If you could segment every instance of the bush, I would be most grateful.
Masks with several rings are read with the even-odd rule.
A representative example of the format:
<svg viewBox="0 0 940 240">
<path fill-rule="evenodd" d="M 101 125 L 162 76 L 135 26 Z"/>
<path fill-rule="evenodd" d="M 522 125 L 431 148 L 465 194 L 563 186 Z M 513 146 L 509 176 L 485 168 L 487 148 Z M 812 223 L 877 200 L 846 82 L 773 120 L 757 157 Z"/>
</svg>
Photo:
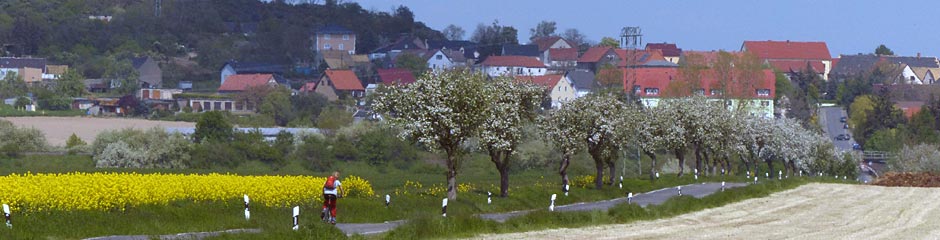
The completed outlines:
<svg viewBox="0 0 940 240">
<path fill-rule="evenodd" d="M 311 135 L 304 139 L 302 144 L 299 145 L 291 158 L 302 163 L 302 165 L 311 170 L 316 171 L 325 171 L 332 170 L 335 159 L 332 151 L 332 147 L 328 146 L 329 142 L 327 139 L 319 135 Z"/>
<path fill-rule="evenodd" d="M 87 143 L 80 138 L 75 134 L 73 133 L 69 138 L 66 143 L 66 148 L 68 152 L 69 155 L 73 155 L 79 152 L 85 152 L 89 150 Z"/>
<path fill-rule="evenodd" d="M 228 141 L 232 138 L 234 130 L 232 124 L 228 122 L 222 112 L 216 111 L 211 111 L 202 114 L 197 122 L 193 137 L 196 142 L 215 141 L 220 141 L 224 142 Z"/>
<path fill-rule="evenodd" d="M 112 131 L 105 131 L 98 136 L 93 144 L 92 149 L 96 163 L 96 167 L 165 168 L 186 168 L 190 160 L 190 152 L 193 147 L 192 143 L 179 133 L 171 134 L 160 128 L 153 128 L 146 131 L 131 129 Z"/>
<path fill-rule="evenodd" d="M 216 166 L 220 166 L 230 168 L 234 168 L 247 161 L 247 158 L 238 149 L 227 143 L 215 142 L 206 142 L 208 143 L 196 144 L 191 153 L 192 157 L 189 163 L 189 167 L 196 168 L 207 169 Z"/>
<path fill-rule="evenodd" d="M 12 157 L 18 156 L 21 152 L 32 152 L 45 151 L 47 146 L 46 140 L 44 134 L 40 131 L 36 129 L 30 128 L 27 129 L 15 127 L 10 121 L 0 120 L 0 147 L 0 154 L 3 154 Z"/>
<path fill-rule="evenodd" d="M 897 160 L 889 161 L 889 170 L 901 172 L 940 172 L 940 146 L 935 145 L 920 144 L 913 146 L 904 146 L 902 150 L 898 152 Z"/>
</svg>

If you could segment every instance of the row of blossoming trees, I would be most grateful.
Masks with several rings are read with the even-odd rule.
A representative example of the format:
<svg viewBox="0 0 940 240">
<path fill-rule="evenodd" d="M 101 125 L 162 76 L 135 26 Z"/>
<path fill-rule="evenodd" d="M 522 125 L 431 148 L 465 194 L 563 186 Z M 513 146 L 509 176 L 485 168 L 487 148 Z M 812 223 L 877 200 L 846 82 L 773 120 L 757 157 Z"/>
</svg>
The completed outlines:
<svg viewBox="0 0 940 240">
<path fill-rule="evenodd" d="M 523 138 L 523 125 L 534 123 L 539 125 L 544 137 L 552 141 L 562 154 L 559 172 L 564 185 L 568 185 L 567 168 L 573 155 L 586 150 L 596 163 L 595 187 L 600 189 L 603 185 L 604 170 L 609 168 L 608 181 L 613 184 L 616 161 L 624 148 L 635 145 L 651 158 L 651 178 L 656 167 L 657 155 L 672 154 L 679 160 L 679 176 L 683 174 L 687 153 L 694 153 L 696 172 L 706 174 L 730 171 L 732 158 L 738 157 L 750 174 L 760 161 L 766 162 L 772 174 L 774 161 L 783 163 L 788 173 L 796 171 L 815 172 L 830 168 L 813 160 L 822 157 L 830 158 L 836 154 L 829 140 L 789 119 L 766 119 L 752 116 L 743 109 L 729 109 L 721 102 L 698 97 L 664 99 L 657 107 L 647 108 L 607 94 L 595 94 L 573 100 L 559 109 L 539 116 L 538 105 L 542 102 L 545 92 L 543 87 L 505 77 L 487 79 L 484 75 L 465 71 L 446 71 L 427 75 L 408 85 L 393 85 L 380 89 L 372 100 L 374 109 L 386 117 L 390 125 L 401 129 L 401 137 L 415 141 L 446 154 L 448 198 L 456 199 L 457 176 L 467 141 L 477 140 L 482 151 L 487 153 L 499 172 L 501 196 L 508 195 L 508 167 L 512 155 Z"/>
</svg>

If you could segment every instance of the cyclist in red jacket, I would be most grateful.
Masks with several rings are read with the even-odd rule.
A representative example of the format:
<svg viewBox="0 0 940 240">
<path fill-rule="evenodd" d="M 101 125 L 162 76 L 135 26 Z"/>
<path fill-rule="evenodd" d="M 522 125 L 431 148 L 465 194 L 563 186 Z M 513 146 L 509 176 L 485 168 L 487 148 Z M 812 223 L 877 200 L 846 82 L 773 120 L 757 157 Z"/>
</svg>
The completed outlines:
<svg viewBox="0 0 940 240">
<path fill-rule="evenodd" d="M 336 224 L 336 213 L 337 211 L 336 206 L 337 202 L 337 198 L 341 198 L 345 192 L 341 185 L 341 183 L 338 179 L 340 175 L 339 176 L 339 172 L 333 172 L 332 176 L 329 176 L 324 184 L 323 191 L 324 202 L 323 205 L 323 209 L 321 213 L 321 220 L 328 221 L 332 224 Z M 326 219 L 326 214 L 329 213 L 329 219 Z"/>
</svg>

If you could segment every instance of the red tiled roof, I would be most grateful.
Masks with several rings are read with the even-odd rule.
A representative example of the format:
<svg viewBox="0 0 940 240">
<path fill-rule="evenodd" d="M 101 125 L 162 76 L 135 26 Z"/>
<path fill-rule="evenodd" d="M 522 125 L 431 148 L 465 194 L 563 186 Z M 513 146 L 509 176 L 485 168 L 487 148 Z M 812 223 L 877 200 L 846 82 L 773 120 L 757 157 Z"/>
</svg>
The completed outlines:
<svg viewBox="0 0 940 240">
<path fill-rule="evenodd" d="M 919 112 L 923 106 L 924 106 L 925 102 L 919 101 L 900 101 L 896 103 L 895 102 L 895 107 L 901 109 L 904 113 L 905 116 L 909 119 L 911 119 L 915 113 Z"/>
<path fill-rule="evenodd" d="M 825 42 L 805 42 L 783 41 L 744 41 L 744 50 L 755 53 L 761 59 L 788 59 L 829 60 L 832 58 Z"/>
<path fill-rule="evenodd" d="M 410 70 L 397 68 L 391 69 L 377 69 L 377 73 L 381 82 L 386 85 L 394 83 L 397 83 L 405 85 L 413 83 L 416 81 L 415 77 Z"/>
<path fill-rule="evenodd" d="M 329 70 L 329 69 L 325 71 L 328 78 L 332 81 L 333 85 L 336 90 L 353 91 L 363 91 L 365 90 L 360 81 L 352 70 Z"/>
<path fill-rule="evenodd" d="M 547 67 L 541 62 L 534 57 L 518 56 L 490 56 L 481 64 L 488 66 L 511 66 L 518 67 L 541 68 Z"/>
<path fill-rule="evenodd" d="M 272 74 L 235 74 L 227 77 L 225 81 L 218 89 L 219 92 L 243 91 L 251 87 L 265 85 L 275 81 Z"/>
<path fill-rule="evenodd" d="M 539 50 L 539 52 L 543 52 L 547 50 L 555 43 L 560 40 L 564 41 L 573 47 L 577 47 L 578 46 L 574 46 L 574 44 L 567 40 L 557 36 L 551 36 L 549 37 L 542 37 L 534 40 L 532 43 L 537 45 Z"/>
<path fill-rule="evenodd" d="M 825 66 L 822 61 L 791 60 L 770 60 L 769 63 L 776 71 L 781 72 L 802 72 L 807 66 L 807 62 L 811 66 L 811 70 L 817 73 L 823 73 L 825 70 Z"/>
<path fill-rule="evenodd" d="M 613 48 L 609 47 L 592 47 L 587 50 L 580 58 L 577 62 L 596 62 L 600 61 L 603 56 L 610 50 Z"/>
<path fill-rule="evenodd" d="M 552 88 L 557 85 L 559 81 L 563 78 L 563 75 L 555 75 L 533 76 L 517 76 L 516 78 L 517 80 L 529 82 L 547 87 L 548 88 Z"/>
<path fill-rule="evenodd" d="M 620 67 L 632 66 L 645 64 L 650 61 L 659 60 L 665 61 L 664 57 L 661 50 L 656 49 L 650 50 L 636 50 L 618 49 L 614 49 L 615 53 L 622 59 L 626 59 L 626 61 L 622 61 L 617 65 Z M 632 52 L 633 56 L 629 57 Z"/>
<path fill-rule="evenodd" d="M 627 74 L 624 74 L 624 91 L 632 91 L 634 85 L 639 86 L 640 90 L 637 96 L 646 97 L 662 97 L 666 92 L 670 83 L 680 80 L 678 69 L 674 68 L 638 68 L 634 69 L 630 69 L 628 73 L 631 79 L 628 80 Z M 775 95 L 775 76 L 772 70 L 763 70 L 762 79 L 749 83 L 753 86 L 746 88 L 735 86 L 731 87 L 732 90 L 739 91 L 738 93 L 726 92 L 726 94 L 732 94 L 760 98 L 767 98 L 772 99 Z M 701 81 L 699 85 L 705 92 L 705 97 L 714 97 L 711 93 L 713 87 L 717 88 L 718 84 L 718 80 L 714 71 L 710 69 L 701 72 Z M 767 96 L 757 96 L 756 89 L 769 89 L 771 93 Z M 653 95 L 647 95 L 645 89 L 648 88 L 655 88 L 659 89 L 659 94 Z M 741 82 L 732 82 L 733 85 L 741 85 Z M 631 82 L 635 80 L 635 83 Z"/>
<path fill-rule="evenodd" d="M 683 55 L 697 54 L 698 55 L 702 56 L 704 63 L 705 64 L 709 66 L 713 65 L 717 61 L 720 51 L 694 51 L 688 50 L 690 51 L 683 51 Z M 729 53 L 736 56 L 737 57 L 741 57 L 743 53 L 739 52 L 727 52 Z"/>
<path fill-rule="evenodd" d="M 318 82 L 307 82 L 309 83 L 305 83 L 299 90 L 301 92 L 315 92 L 316 88 L 317 85 L 318 87 Z"/>
<path fill-rule="evenodd" d="M 578 49 L 574 48 L 558 48 L 556 49 L 549 49 L 549 59 L 553 61 L 578 61 Z"/>
<path fill-rule="evenodd" d="M 835 69 L 841 59 L 842 58 L 833 58 L 831 61 L 831 69 Z"/>
<path fill-rule="evenodd" d="M 682 54 L 682 50 L 681 48 L 677 48 L 676 44 L 672 43 L 649 43 L 646 45 L 646 49 L 649 50 L 654 49 L 658 49 L 662 51 L 664 57 L 678 57 Z"/>
</svg>

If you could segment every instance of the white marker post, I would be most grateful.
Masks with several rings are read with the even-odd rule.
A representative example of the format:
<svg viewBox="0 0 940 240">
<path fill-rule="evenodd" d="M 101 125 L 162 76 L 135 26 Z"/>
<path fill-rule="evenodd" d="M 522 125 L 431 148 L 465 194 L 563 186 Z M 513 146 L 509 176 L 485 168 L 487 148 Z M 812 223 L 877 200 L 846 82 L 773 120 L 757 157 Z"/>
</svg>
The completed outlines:
<svg viewBox="0 0 940 240">
<path fill-rule="evenodd" d="M 549 208 L 550 211 L 554 211 L 556 196 L 556 194 L 552 194 L 551 197 L 551 202 Z"/>
<path fill-rule="evenodd" d="M 11 211 L 9 205 L 5 204 L 2 204 L 2 208 L 6 221 L 6 225 L 8 228 L 12 228 L 11 217 Z"/>
<path fill-rule="evenodd" d="M 492 196 L 491 192 L 487 192 L 488 197 L 487 198 L 487 204 L 491 204 L 492 200 L 491 202 L 491 194 Z"/>
<path fill-rule="evenodd" d="M 694 179 L 697 180 L 698 180 L 698 170 L 696 169 L 694 169 Z"/>
<path fill-rule="evenodd" d="M 623 177 L 621 174 L 620 178 L 619 187 L 620 189 L 624 188 L 622 187 L 623 181 Z"/>
<path fill-rule="evenodd" d="M 293 209 L 293 225 L 292 229 L 294 230 L 298 230 L 299 228 L 299 218 L 300 210 L 299 206 L 295 206 Z"/>
<path fill-rule="evenodd" d="M 569 192 L 569 186 L 567 183 L 564 187 L 564 190 L 563 188 L 565 196 L 568 196 Z"/>
<path fill-rule="evenodd" d="M 766 172 L 765 175 L 766 178 L 769 179 L 770 179 L 769 174 L 769 172 Z"/>
<path fill-rule="evenodd" d="M 447 211 L 448 199 L 446 198 L 445 197 L 442 201 L 442 216 L 445 217 L 447 216 Z"/>
<path fill-rule="evenodd" d="M 390 204 L 390 195 L 386 194 L 388 195 L 385 195 L 385 204 L 386 208 L 388 208 Z"/>
<path fill-rule="evenodd" d="M 631 192 L 629 193 L 628 194 L 627 199 L 627 203 L 630 204 L 631 204 L 633 196 L 633 193 Z"/>
<path fill-rule="evenodd" d="M 758 182 L 758 178 L 756 175 L 754 178 L 754 183 L 757 184 Z"/>
<path fill-rule="evenodd" d="M 249 204 L 250 200 L 248 196 L 245 194 L 244 196 L 243 194 L 244 202 L 244 209 L 245 219 L 248 220 L 250 219 L 250 211 Z"/>
<path fill-rule="evenodd" d="M 660 177 L 660 176 L 659 172 L 656 172 L 655 175 L 656 179 L 659 179 Z"/>
<path fill-rule="evenodd" d="M 723 167 L 721 170 L 721 174 L 724 175 L 726 174 L 726 171 Z"/>
<path fill-rule="evenodd" d="M 843 176 L 843 180 L 847 180 L 847 176 Z"/>
<path fill-rule="evenodd" d="M 677 188 L 678 196 L 682 196 L 681 187 L 682 186 L 677 186 Z"/>
<path fill-rule="evenodd" d="M 725 188 L 725 183 L 723 180 L 721 183 L 721 191 L 724 192 Z"/>
<path fill-rule="evenodd" d="M 778 180 L 782 180 L 782 174 L 783 176 L 782 171 L 783 170 L 779 170 L 778 173 Z"/>
<path fill-rule="evenodd" d="M 746 172 L 746 178 L 750 178 L 750 174 L 749 170 L 747 171 Z"/>
</svg>

